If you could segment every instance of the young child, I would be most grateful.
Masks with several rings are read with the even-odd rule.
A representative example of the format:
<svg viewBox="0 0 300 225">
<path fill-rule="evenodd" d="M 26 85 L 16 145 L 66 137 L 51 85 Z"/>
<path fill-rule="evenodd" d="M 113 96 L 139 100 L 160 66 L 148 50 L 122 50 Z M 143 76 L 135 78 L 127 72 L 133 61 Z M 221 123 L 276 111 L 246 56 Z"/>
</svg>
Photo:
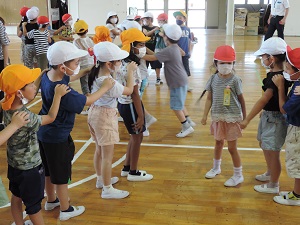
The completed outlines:
<svg viewBox="0 0 300 225">
<path fill-rule="evenodd" d="M 141 16 L 137 15 L 134 17 L 134 21 L 135 21 L 141 25 L 142 27 L 143 23 L 143 20 L 142 22 Z"/>
<path fill-rule="evenodd" d="M 184 52 L 178 47 L 177 43 L 181 36 L 182 32 L 179 26 L 174 24 L 175 25 L 163 24 L 164 35 L 164 40 L 167 46 L 166 48 L 159 52 L 154 55 L 146 55 L 142 58 L 148 61 L 158 60 L 162 63 L 164 63 L 164 72 L 167 84 L 170 89 L 170 107 L 174 112 L 176 116 L 182 125 L 182 130 L 175 136 L 181 138 L 182 138 L 194 132 L 193 126 L 197 126 L 191 119 L 185 105 L 187 90 L 187 77 L 186 72 L 183 65 L 181 57 Z"/>
<path fill-rule="evenodd" d="M 255 184 L 254 189 L 259 192 L 266 193 L 279 193 L 279 178 L 281 171 L 280 152 L 285 140 L 287 129 L 287 125 L 284 116 L 281 114 L 279 106 L 278 89 L 272 81 L 272 77 L 277 74 L 283 74 L 284 61 L 285 61 L 286 44 L 284 40 L 278 37 L 273 37 L 263 42 L 259 50 L 253 54 L 256 56 L 260 56 L 261 58 L 262 65 L 270 69 L 265 79 L 264 78 L 262 88 L 264 93 L 260 99 L 256 103 L 248 115 L 240 124 L 241 129 L 245 129 L 250 121 L 262 110 L 263 111 L 260 117 L 260 122 L 258 128 L 257 138 L 264 153 L 264 155 L 267 165 L 267 172 L 260 175 L 256 175 L 256 179 L 260 181 L 268 181 L 268 184 L 256 185 Z M 291 82 L 285 81 L 285 94 L 286 95 Z"/>
<path fill-rule="evenodd" d="M 244 99 L 242 91 L 241 79 L 234 74 L 233 67 L 236 59 L 234 49 L 230 46 L 225 45 L 217 48 L 214 55 L 214 65 L 216 68 L 216 73 L 212 75 L 208 82 L 207 82 L 205 90 L 208 91 L 208 94 L 201 123 L 206 126 L 208 112 L 211 108 L 211 117 L 212 121 L 211 126 L 211 132 L 214 136 L 215 140 L 215 147 L 214 152 L 213 167 L 210 171 L 206 173 L 205 177 L 209 179 L 212 178 L 221 173 L 221 161 L 222 151 L 224 144 L 224 140 L 227 140 L 228 146 L 228 150 L 232 158 L 234 169 L 234 175 L 223 184 L 229 187 L 236 186 L 244 181 L 244 178 L 242 174 L 242 167 L 240 157 L 237 148 L 237 139 L 242 136 L 241 129 L 239 124 L 246 115 L 246 111 Z"/>
<path fill-rule="evenodd" d="M 17 28 L 17 35 L 20 39 L 21 37 L 21 52 L 20 56 L 21 62 L 24 62 L 25 54 L 25 36 L 23 34 L 23 29 L 22 24 L 23 22 L 27 22 L 28 20 L 26 16 L 26 12 L 31 8 L 29 8 L 25 6 L 20 9 L 20 14 L 22 18 L 21 19 L 20 23 Z"/>
<path fill-rule="evenodd" d="M 74 41 L 72 28 L 73 20 L 73 19 L 71 15 L 69 14 L 64 14 L 62 17 L 62 22 L 65 24 L 59 28 L 59 29 L 54 32 L 53 31 L 53 35 L 58 35 L 58 36 L 60 40 L 64 40 L 70 42 Z"/>
<path fill-rule="evenodd" d="M 41 127 L 38 132 L 38 137 L 43 164 L 45 168 L 45 188 L 47 195 L 47 201 L 45 204 L 45 210 L 51 210 L 60 205 L 60 220 L 67 220 L 78 215 L 82 214 L 85 210 L 84 206 L 75 207 L 70 205 L 68 193 L 68 184 L 71 180 L 71 176 L 72 160 L 74 155 L 75 147 L 70 133 L 73 128 L 75 120 L 75 114 L 81 113 L 85 105 L 89 106 L 103 95 L 114 83 L 111 79 L 106 79 L 100 89 L 91 95 L 87 96 L 80 94 L 71 88 L 71 92 L 65 95 L 61 102 L 58 115 L 54 122 L 46 126 Z M 86 74 L 86 70 L 80 71 L 79 59 L 87 54 L 87 51 L 81 50 L 75 47 L 72 43 L 64 41 L 59 41 L 50 46 L 47 53 L 47 56 L 51 69 L 43 74 L 41 82 L 42 109 L 40 112 L 41 115 L 47 114 L 51 101 L 52 103 L 54 88 L 56 84 L 67 84 L 77 79 Z"/>
<path fill-rule="evenodd" d="M 279 102 L 280 111 L 287 116 L 288 127 L 287 131 L 287 135 L 285 141 L 286 159 L 285 157 L 286 165 L 286 170 L 288 175 L 292 178 L 294 178 L 294 186 L 293 191 L 288 192 L 284 191 L 279 193 L 279 196 L 273 197 L 274 201 L 280 204 L 287 205 L 300 206 L 300 155 L 299 148 L 300 120 L 300 97 L 299 99 L 300 91 L 300 81 L 300 48 L 291 49 L 288 45 L 286 54 L 285 73 L 283 71 L 284 79 L 282 75 L 277 75 L 273 76 L 272 80 L 278 88 Z M 294 85 L 291 90 L 289 94 L 288 98 L 286 98 L 285 91 L 286 88 L 284 78 L 290 80 L 295 81 Z"/>
<path fill-rule="evenodd" d="M 127 149 L 125 163 L 124 167 L 121 172 L 121 176 L 125 177 L 126 175 L 128 181 L 147 181 L 153 179 L 153 175 L 148 174 L 144 171 L 138 171 L 138 163 L 141 144 L 143 137 L 143 133 L 145 130 L 145 117 L 143 104 L 140 97 L 139 92 L 139 87 L 141 80 L 140 71 L 138 69 L 134 71 L 134 84 L 133 93 L 130 95 L 122 95 L 122 97 L 118 98 L 118 108 L 119 112 L 130 135 L 129 143 Z M 128 81 L 127 73 L 127 67 L 132 61 L 139 64 L 139 58 L 135 55 L 133 45 L 134 42 L 139 42 L 144 43 L 149 40 L 141 31 L 136 28 L 132 28 L 122 32 L 120 37 L 122 42 L 122 49 L 128 52 L 129 54 L 128 58 L 123 59 L 119 69 L 115 67 L 114 71 L 116 71 L 116 80 L 125 87 Z"/>
<path fill-rule="evenodd" d="M 117 177 L 111 178 L 112 162 L 114 151 L 114 144 L 119 142 L 117 107 L 117 98 L 123 95 L 131 95 L 133 91 L 133 73 L 137 68 L 137 63 L 131 62 L 127 67 L 127 83 L 125 87 L 119 83 L 117 81 L 114 86 L 92 105 L 89 111 L 88 118 L 88 123 L 91 135 L 96 143 L 96 150 L 94 156 L 94 165 L 97 176 L 96 188 L 103 188 L 102 191 L 101 197 L 109 199 L 111 198 L 118 199 L 127 197 L 129 192 L 116 189 L 111 186 L 119 180 Z M 128 52 L 122 50 L 116 45 L 110 42 L 101 42 L 95 45 L 94 50 L 97 60 L 96 66 L 94 66 L 89 76 L 89 87 L 92 93 L 98 90 L 101 85 L 106 78 L 112 78 L 110 71 L 115 70 L 121 65 L 121 60 L 129 56 Z"/>
<path fill-rule="evenodd" d="M 22 24 L 23 28 L 23 35 L 29 39 L 34 39 L 34 43 L 37 61 L 38 67 L 42 70 L 48 68 L 47 52 L 49 45 L 51 42 L 50 34 L 48 30 L 47 29 L 48 24 L 49 26 L 49 21 L 48 17 L 44 16 L 40 16 L 37 18 L 37 22 L 39 26 L 39 30 L 32 30 L 28 32 L 26 28 L 27 22 L 23 22 Z"/>
<path fill-rule="evenodd" d="M 110 32 L 108 28 L 105 26 L 96 26 L 95 29 L 95 35 L 93 36 L 93 40 L 94 44 L 98 44 L 96 43 L 107 41 L 112 42 L 112 40 L 110 36 Z"/>
<path fill-rule="evenodd" d="M 110 37 L 112 38 L 112 42 L 114 42 L 115 38 L 120 35 L 121 31 L 117 26 L 117 25 L 119 21 L 119 19 L 117 13 L 113 11 L 110 11 L 107 15 L 106 26 L 110 31 Z"/>
<path fill-rule="evenodd" d="M 43 225 L 44 223 L 41 211 L 41 202 L 44 197 L 44 186 L 45 184 L 44 171 L 38 145 L 37 134 L 38 129 L 42 126 L 53 122 L 57 115 L 62 96 L 69 92 L 67 85 L 56 85 L 53 99 L 50 103 L 51 107 L 47 113 L 43 116 L 37 115 L 31 112 L 26 108 L 25 104 L 35 98 L 39 84 L 40 69 L 36 69 L 32 70 L 22 65 L 12 65 L 5 68 L 0 75 L 0 89 L 6 93 L 5 99 L 2 103 L 2 107 L 4 111 L 4 121 L 7 126 L 10 123 L 15 112 L 20 111 L 26 112 L 29 116 L 29 122 L 13 134 L 7 143 L 7 153 L 8 169 L 7 176 L 9 180 L 9 188 L 12 194 L 11 201 L 11 212 L 16 224 L 17 225 L 23 225 L 23 220 L 22 201 L 26 207 L 25 210 L 33 224 L 38 225 Z"/>
<path fill-rule="evenodd" d="M 182 31 L 182 35 L 179 41 L 178 42 L 179 47 L 185 52 L 185 55 L 183 56 L 182 57 L 183 64 L 185 69 L 188 76 L 189 78 L 191 75 L 189 65 L 190 52 L 191 44 L 191 33 L 190 28 L 185 25 L 185 24 L 187 20 L 187 14 L 182 10 L 181 10 L 173 13 L 173 17 L 174 16 L 176 20 L 176 24 L 180 26 Z M 189 85 L 188 88 L 189 93 L 192 89 Z"/>
</svg>

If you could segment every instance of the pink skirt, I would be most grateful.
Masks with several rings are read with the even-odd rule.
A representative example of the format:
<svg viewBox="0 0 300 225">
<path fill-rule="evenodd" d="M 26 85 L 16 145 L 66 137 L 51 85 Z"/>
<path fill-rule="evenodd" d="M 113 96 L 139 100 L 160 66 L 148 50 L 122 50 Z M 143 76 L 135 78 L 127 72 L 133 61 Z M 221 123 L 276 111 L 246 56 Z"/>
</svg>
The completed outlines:
<svg viewBox="0 0 300 225">
<path fill-rule="evenodd" d="M 221 141 L 220 140 L 234 141 L 238 139 L 240 137 L 242 137 L 242 130 L 238 122 L 233 123 L 229 123 L 222 121 L 214 122 L 214 120 L 211 124 L 210 128 L 211 130 L 211 134 L 214 135 L 215 140 Z"/>
</svg>

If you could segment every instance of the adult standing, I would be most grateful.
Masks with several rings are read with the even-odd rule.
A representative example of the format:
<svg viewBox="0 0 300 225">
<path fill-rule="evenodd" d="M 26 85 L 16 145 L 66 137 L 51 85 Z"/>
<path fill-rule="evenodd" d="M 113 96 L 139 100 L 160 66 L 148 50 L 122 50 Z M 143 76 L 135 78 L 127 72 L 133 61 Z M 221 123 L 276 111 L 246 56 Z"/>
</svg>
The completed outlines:
<svg viewBox="0 0 300 225">
<path fill-rule="evenodd" d="M 289 4 L 289 0 L 272 0 L 271 3 L 271 13 L 268 20 L 268 24 L 269 24 L 267 32 L 264 40 L 266 40 L 271 37 L 272 37 L 276 29 L 279 37 L 283 39 L 284 39 L 284 27 L 289 10 L 290 5 Z"/>
</svg>

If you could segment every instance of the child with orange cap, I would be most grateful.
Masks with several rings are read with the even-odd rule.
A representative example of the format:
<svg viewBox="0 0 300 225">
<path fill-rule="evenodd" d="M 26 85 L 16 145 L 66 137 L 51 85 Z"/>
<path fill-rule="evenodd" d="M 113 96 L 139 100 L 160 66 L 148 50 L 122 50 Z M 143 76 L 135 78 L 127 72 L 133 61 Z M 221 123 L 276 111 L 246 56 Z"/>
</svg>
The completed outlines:
<svg viewBox="0 0 300 225">
<path fill-rule="evenodd" d="M 62 26 L 52 34 L 57 35 L 58 35 L 59 39 L 71 42 L 72 41 L 74 40 L 73 35 L 72 27 L 73 21 L 72 17 L 71 15 L 67 13 L 62 16 L 62 22 L 65 24 Z"/>
<path fill-rule="evenodd" d="M 4 111 L 4 121 L 7 126 L 10 123 L 15 112 L 26 112 L 29 118 L 29 122 L 25 126 L 18 129 L 7 142 L 7 153 L 8 169 L 7 176 L 9 180 L 9 188 L 12 194 L 11 201 L 11 212 L 16 224 L 17 225 L 23 224 L 23 220 L 22 201 L 26 207 L 25 210 L 34 225 L 43 225 L 44 223 L 41 211 L 41 203 L 44 196 L 44 189 L 45 183 L 44 170 L 40 154 L 37 136 L 38 129 L 42 126 L 53 122 L 57 115 L 62 96 L 69 92 L 67 85 L 56 85 L 54 96 L 50 109 L 46 115 L 38 115 L 31 112 L 26 108 L 25 104 L 34 99 L 36 95 L 40 80 L 40 69 L 30 69 L 22 65 L 10 65 L 3 70 L 0 75 L 0 89 L 6 93 L 5 99 L 2 103 L 2 107 Z"/>
<path fill-rule="evenodd" d="M 278 88 L 279 102 L 280 111 L 287 116 L 288 127 L 287 134 L 285 141 L 286 145 L 285 152 L 286 150 L 286 169 L 287 173 L 290 177 L 294 179 L 294 184 L 293 191 L 288 192 L 286 191 L 279 192 L 279 196 L 276 196 L 272 199 L 279 204 L 295 206 L 300 206 L 300 156 L 299 145 L 300 123 L 300 97 L 299 99 L 300 91 L 300 48 L 291 49 L 288 45 L 287 47 L 285 68 L 283 74 L 284 75 L 277 75 L 273 76 L 272 80 Z M 295 82 L 287 98 L 285 94 L 285 83 L 284 79 Z"/>
<path fill-rule="evenodd" d="M 228 146 L 228 150 L 232 159 L 234 167 L 234 175 L 224 183 L 225 186 L 230 187 L 236 186 L 244 181 L 240 156 L 237 150 L 237 139 L 242 136 L 241 129 L 239 124 L 246 116 L 246 112 L 245 103 L 242 91 L 242 80 L 234 74 L 233 69 L 236 58 L 234 49 L 230 46 L 225 45 L 217 48 L 214 55 L 214 61 L 213 65 L 216 69 L 215 74 L 211 76 L 206 85 L 205 89 L 208 93 L 207 99 L 205 105 L 203 116 L 201 121 L 202 125 L 206 125 L 208 114 L 211 108 L 211 134 L 213 134 L 215 139 L 215 145 L 214 152 L 213 167 L 210 171 L 206 173 L 205 177 L 209 179 L 212 178 L 221 173 L 221 157 L 224 144 L 224 140 L 227 140 Z"/>
</svg>

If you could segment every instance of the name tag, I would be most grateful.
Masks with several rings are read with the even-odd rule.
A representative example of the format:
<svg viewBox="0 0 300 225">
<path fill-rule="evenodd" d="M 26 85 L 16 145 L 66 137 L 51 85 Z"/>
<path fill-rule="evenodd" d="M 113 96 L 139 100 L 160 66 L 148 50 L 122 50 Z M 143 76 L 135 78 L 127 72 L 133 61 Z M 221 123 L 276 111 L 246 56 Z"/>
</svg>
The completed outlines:
<svg viewBox="0 0 300 225">
<path fill-rule="evenodd" d="M 224 90 L 224 94 L 223 105 L 225 106 L 229 106 L 230 104 L 230 96 L 231 90 L 229 88 L 225 88 Z"/>
</svg>

